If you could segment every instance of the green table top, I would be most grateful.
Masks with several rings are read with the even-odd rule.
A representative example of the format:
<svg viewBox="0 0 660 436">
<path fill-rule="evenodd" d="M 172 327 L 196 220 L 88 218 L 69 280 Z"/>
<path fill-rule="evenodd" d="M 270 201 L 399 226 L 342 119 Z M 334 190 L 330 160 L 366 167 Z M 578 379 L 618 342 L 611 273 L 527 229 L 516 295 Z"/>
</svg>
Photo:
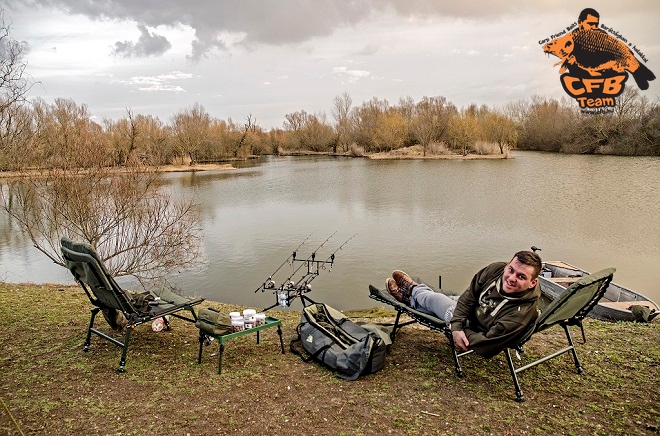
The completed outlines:
<svg viewBox="0 0 660 436">
<path fill-rule="evenodd" d="M 229 333 L 215 337 L 222 343 L 223 343 L 231 339 L 245 335 L 253 333 L 266 329 L 278 326 L 281 326 L 281 321 L 271 316 L 267 316 L 265 320 L 265 324 L 241 331 L 237 332 Z"/>
</svg>

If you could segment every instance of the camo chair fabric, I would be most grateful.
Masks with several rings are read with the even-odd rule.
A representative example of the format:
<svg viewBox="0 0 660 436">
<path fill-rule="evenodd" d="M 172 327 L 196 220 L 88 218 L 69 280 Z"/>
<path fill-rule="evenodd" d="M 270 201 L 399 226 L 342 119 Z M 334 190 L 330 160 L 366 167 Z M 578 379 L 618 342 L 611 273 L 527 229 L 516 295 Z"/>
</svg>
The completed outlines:
<svg viewBox="0 0 660 436">
<path fill-rule="evenodd" d="M 59 243 L 66 267 L 70 270 L 76 281 L 83 289 L 94 307 L 91 311 L 91 317 L 83 350 L 88 352 L 93 333 L 123 348 L 118 371 L 124 372 L 126 356 L 131 331 L 139 325 L 170 315 L 194 323 L 198 318 L 192 306 L 200 304 L 204 299 L 181 296 L 165 289 L 157 292 L 147 291 L 140 293 L 130 293 L 120 287 L 109 273 L 96 252 L 89 244 L 75 242 L 64 236 Z M 113 330 L 125 327 L 125 337 L 123 342 L 111 337 L 94 327 L 95 316 L 101 311 Z M 179 311 L 190 311 L 191 317 L 182 316 Z M 171 328 L 167 319 L 163 318 L 167 329 Z M 120 318 L 125 319 L 125 326 L 117 320 Z"/>
</svg>

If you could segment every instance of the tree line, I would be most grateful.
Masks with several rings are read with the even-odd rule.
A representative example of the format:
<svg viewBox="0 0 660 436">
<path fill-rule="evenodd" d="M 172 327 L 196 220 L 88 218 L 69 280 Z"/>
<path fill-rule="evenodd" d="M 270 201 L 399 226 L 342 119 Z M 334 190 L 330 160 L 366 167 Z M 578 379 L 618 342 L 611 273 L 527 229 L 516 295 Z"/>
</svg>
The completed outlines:
<svg viewBox="0 0 660 436">
<path fill-rule="evenodd" d="M 359 155 L 390 151 L 417 145 L 422 153 L 505 154 L 512 148 L 558 152 L 634 155 L 660 155 L 660 104 L 641 95 L 637 89 L 630 86 L 619 96 L 613 114 L 581 114 L 576 103 L 567 98 L 560 100 L 539 96 L 508 103 L 502 107 L 472 104 L 461 109 L 442 96 L 423 97 L 419 102 L 410 97 L 401 98 L 394 104 L 376 97 L 354 106 L 351 96 L 345 92 L 333 98 L 330 118 L 324 113 L 312 113 L 302 110 L 284 115 L 282 127 L 265 131 L 249 113 L 242 122 L 218 119 L 197 103 L 181 110 L 165 121 L 148 114 L 137 114 L 129 107 L 122 119 L 95 121 L 87 106 L 66 98 L 56 98 L 50 104 L 42 99 L 27 100 L 33 83 L 27 73 L 22 44 L 14 40 L 0 9 L 0 170 L 14 170 L 28 167 L 51 168 L 98 165 L 125 166 L 130 162 L 151 165 L 221 161 L 259 155 L 306 151 Z"/>
<path fill-rule="evenodd" d="M 644 97 L 634 88 L 629 87 L 618 99 L 614 114 L 581 114 L 576 104 L 566 98 L 560 101 L 539 96 L 510 103 L 501 108 L 472 105 L 460 109 L 443 97 L 425 97 L 416 102 L 410 97 L 402 98 L 396 105 L 376 97 L 355 107 L 347 92 L 335 97 L 330 121 L 324 113 L 312 114 L 303 110 L 286 114 L 282 127 L 265 131 L 250 114 L 240 123 L 215 118 L 199 104 L 180 110 L 166 123 L 156 117 L 127 110 L 125 116 L 117 120 L 104 119 L 101 123 L 93 121 L 88 106 L 63 98 L 57 98 L 51 104 L 39 98 L 29 103 L 0 105 L 0 170 L 14 170 L 27 167 L 54 168 L 65 166 L 85 167 L 93 163 L 87 158 L 94 153 L 93 164 L 99 164 L 98 155 L 106 166 L 125 166 L 131 159 L 149 165 L 214 162 L 251 156 L 305 151 L 340 153 L 359 155 L 389 151 L 417 145 L 422 153 L 504 154 L 513 148 L 559 152 L 634 155 L 660 155 L 660 106 Z"/>
</svg>

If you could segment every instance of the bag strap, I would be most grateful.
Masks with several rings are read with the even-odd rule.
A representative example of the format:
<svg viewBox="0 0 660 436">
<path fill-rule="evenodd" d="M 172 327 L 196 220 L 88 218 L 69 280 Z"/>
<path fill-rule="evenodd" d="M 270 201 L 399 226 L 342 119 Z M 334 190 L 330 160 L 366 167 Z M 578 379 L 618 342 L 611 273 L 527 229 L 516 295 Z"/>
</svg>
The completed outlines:
<svg viewBox="0 0 660 436">
<path fill-rule="evenodd" d="M 291 340 L 290 345 L 290 351 L 294 354 L 300 356 L 303 361 L 307 363 L 316 358 L 322 353 L 332 346 L 332 344 L 329 344 L 322 347 L 313 354 L 309 354 L 302 345 L 302 341 L 301 332 L 302 323 L 300 323 L 296 329 L 297 333 L 297 338 Z"/>
<path fill-rule="evenodd" d="M 290 341 L 290 350 L 292 353 L 297 355 L 304 359 L 301 353 L 307 353 L 302 346 L 301 329 L 303 323 L 299 323 L 296 329 L 297 337 Z"/>
</svg>

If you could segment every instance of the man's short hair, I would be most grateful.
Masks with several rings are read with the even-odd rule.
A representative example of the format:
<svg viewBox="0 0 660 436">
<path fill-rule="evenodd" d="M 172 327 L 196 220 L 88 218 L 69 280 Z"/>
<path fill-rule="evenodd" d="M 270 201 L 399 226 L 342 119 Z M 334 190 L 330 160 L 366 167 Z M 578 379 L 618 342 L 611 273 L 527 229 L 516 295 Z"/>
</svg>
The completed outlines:
<svg viewBox="0 0 660 436">
<path fill-rule="evenodd" d="M 578 20 L 578 22 L 582 22 L 586 19 L 588 15 L 591 15 L 599 19 L 599 14 L 595 9 L 591 8 L 584 8 L 579 15 Z"/>
<path fill-rule="evenodd" d="M 513 257 L 518 259 L 520 263 L 533 267 L 534 269 L 532 280 L 538 277 L 542 268 L 542 261 L 539 255 L 534 252 L 528 251 L 518 251 Z"/>
</svg>

